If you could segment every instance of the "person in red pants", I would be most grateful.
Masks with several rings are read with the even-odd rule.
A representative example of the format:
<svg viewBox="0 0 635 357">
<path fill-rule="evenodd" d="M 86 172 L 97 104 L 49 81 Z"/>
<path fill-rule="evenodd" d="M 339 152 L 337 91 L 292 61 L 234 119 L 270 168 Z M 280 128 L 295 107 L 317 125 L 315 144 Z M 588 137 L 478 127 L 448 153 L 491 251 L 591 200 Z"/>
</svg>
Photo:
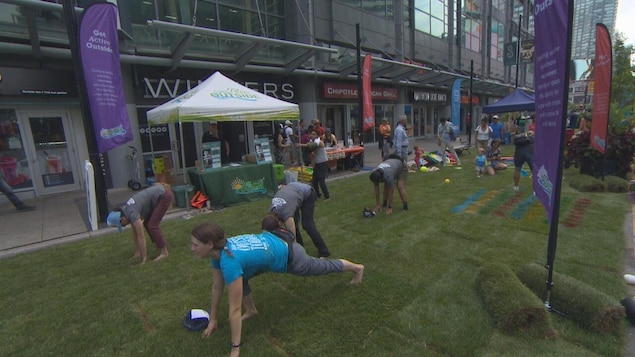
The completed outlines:
<svg viewBox="0 0 635 357">
<path fill-rule="evenodd" d="M 132 226 L 133 238 L 135 245 L 135 251 L 132 258 L 141 258 L 141 264 L 145 264 L 147 260 L 147 252 L 144 228 L 149 233 L 150 238 L 160 250 L 160 254 L 152 261 L 157 261 L 167 257 L 169 254 L 163 232 L 160 227 L 160 223 L 168 209 L 174 200 L 174 196 L 169 185 L 158 183 L 150 187 L 135 194 L 126 201 L 121 207 L 117 208 L 110 212 L 107 218 L 107 222 L 108 226 L 117 227 L 121 234 L 122 228 L 130 224 Z"/>
</svg>

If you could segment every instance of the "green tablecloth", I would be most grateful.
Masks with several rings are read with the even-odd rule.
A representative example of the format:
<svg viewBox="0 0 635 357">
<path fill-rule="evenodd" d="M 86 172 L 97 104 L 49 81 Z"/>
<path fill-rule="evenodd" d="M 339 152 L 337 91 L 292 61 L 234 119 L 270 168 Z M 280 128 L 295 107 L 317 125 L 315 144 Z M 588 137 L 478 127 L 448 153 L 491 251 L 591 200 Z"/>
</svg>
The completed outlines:
<svg viewBox="0 0 635 357">
<path fill-rule="evenodd" d="M 212 169 L 207 169 L 203 171 L 198 168 L 188 168 L 188 173 L 190 181 L 196 188 L 205 194 L 214 206 L 231 206 L 254 201 L 264 198 L 272 198 L 277 188 L 277 181 L 275 175 L 274 168 L 272 163 L 253 164 L 245 163 L 240 163 L 240 166 L 232 166 L 226 165 L 220 168 Z"/>
</svg>

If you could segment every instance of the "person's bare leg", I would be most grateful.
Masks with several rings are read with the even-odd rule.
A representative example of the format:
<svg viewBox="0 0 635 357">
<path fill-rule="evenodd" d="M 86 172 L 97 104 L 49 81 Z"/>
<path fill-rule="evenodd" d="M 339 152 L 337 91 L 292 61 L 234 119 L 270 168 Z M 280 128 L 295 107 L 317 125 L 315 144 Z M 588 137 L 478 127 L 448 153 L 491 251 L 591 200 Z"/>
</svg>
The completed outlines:
<svg viewBox="0 0 635 357">
<path fill-rule="evenodd" d="M 513 176 L 514 185 L 514 189 L 517 190 L 518 190 L 520 177 L 521 168 L 515 168 Z"/>
<path fill-rule="evenodd" d="M 353 277 L 351 281 L 350 280 L 350 284 L 357 284 L 362 283 L 363 276 L 365 267 L 361 264 L 356 264 L 344 259 L 338 259 L 343 263 L 343 267 L 344 271 L 350 271 L 353 273 Z"/>
<path fill-rule="evenodd" d="M 408 210 L 408 199 L 405 186 L 405 182 L 403 181 L 398 181 L 397 183 L 397 187 L 398 191 L 404 210 Z"/>
<path fill-rule="evenodd" d="M 167 247 L 165 247 L 161 249 L 161 253 L 154 259 L 152 260 L 156 262 L 169 256 L 169 253 Z"/>
<path fill-rule="evenodd" d="M 242 320 L 245 320 L 258 314 L 258 312 L 255 306 L 252 294 L 243 297 L 243 306 L 245 310 L 244 314 L 242 316 Z"/>
</svg>

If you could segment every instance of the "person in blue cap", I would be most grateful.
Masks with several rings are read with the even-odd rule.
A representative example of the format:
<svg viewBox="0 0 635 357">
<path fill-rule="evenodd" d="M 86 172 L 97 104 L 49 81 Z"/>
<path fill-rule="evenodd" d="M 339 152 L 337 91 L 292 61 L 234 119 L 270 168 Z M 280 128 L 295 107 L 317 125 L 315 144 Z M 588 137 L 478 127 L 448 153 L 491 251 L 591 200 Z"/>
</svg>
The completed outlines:
<svg viewBox="0 0 635 357">
<path fill-rule="evenodd" d="M 157 184 L 138 192 L 128 199 L 121 207 L 117 208 L 110 212 L 107 218 L 107 225 L 113 227 L 117 227 L 121 234 L 122 228 L 130 224 L 132 228 L 135 252 L 131 258 L 141 258 L 141 265 L 147 261 L 147 252 L 144 228 L 148 233 L 150 238 L 161 251 L 159 255 L 153 261 L 161 260 L 169 255 L 164 236 L 159 224 L 172 203 L 174 198 L 172 191 L 169 185 L 158 183 Z"/>
</svg>

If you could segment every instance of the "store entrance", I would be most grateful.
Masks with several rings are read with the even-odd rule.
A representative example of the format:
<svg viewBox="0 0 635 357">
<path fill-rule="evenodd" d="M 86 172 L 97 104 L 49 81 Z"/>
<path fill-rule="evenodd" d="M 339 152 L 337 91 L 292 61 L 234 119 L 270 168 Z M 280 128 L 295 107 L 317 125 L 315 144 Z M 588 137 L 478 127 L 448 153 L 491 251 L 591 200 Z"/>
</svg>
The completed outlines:
<svg viewBox="0 0 635 357">
<path fill-rule="evenodd" d="M 318 118 L 321 122 L 324 128 L 330 128 L 332 132 L 337 138 L 339 140 L 343 140 L 350 135 L 346 129 L 346 122 L 345 118 L 346 114 L 346 105 L 335 105 L 331 106 L 318 106 Z"/>
<path fill-rule="evenodd" d="M 26 150 L 27 157 L 33 155 L 29 160 L 33 176 L 33 183 L 38 194 L 50 194 L 78 190 L 80 186 L 81 173 L 78 169 L 74 153 L 76 152 L 69 117 L 66 111 L 45 110 L 47 111 L 18 111 L 19 120 L 26 129 L 25 142 L 33 150 Z"/>
</svg>

